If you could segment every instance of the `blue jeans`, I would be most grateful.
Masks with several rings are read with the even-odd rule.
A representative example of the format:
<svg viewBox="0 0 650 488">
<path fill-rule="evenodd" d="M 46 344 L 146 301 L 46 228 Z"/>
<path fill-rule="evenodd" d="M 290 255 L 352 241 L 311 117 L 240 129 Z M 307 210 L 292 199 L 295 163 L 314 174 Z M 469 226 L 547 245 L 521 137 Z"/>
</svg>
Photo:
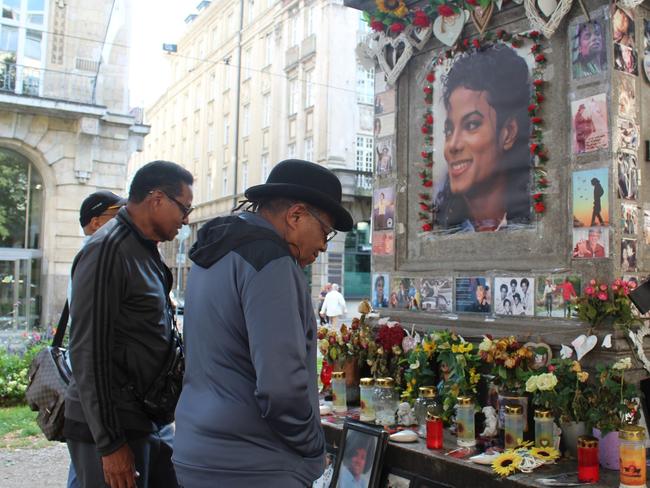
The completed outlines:
<svg viewBox="0 0 650 488">
<path fill-rule="evenodd" d="M 67 488 L 81 488 L 76 473 L 72 460 L 69 465 L 69 470 L 67 484 Z"/>
</svg>

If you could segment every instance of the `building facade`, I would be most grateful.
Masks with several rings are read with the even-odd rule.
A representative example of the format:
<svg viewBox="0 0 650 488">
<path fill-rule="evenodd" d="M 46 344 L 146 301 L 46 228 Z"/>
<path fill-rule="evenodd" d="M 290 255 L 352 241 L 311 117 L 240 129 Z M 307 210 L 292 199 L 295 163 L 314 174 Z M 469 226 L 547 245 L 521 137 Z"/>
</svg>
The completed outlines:
<svg viewBox="0 0 650 488">
<path fill-rule="evenodd" d="M 229 213 L 249 186 L 264 182 L 273 165 L 284 159 L 295 157 L 323 164 L 337 173 L 343 183 L 344 201 L 358 224 L 356 230 L 330 242 L 328 252 L 312 265 L 308 275 L 315 293 L 327 282 L 339 283 L 348 297 L 367 296 L 370 288 L 368 235 L 370 210 L 370 179 L 373 162 L 374 71 L 358 66 L 353 46 L 365 28 L 358 13 L 335 1 L 224 0 L 217 2 L 200 2 L 197 13 L 187 16 L 188 27 L 175 52 L 170 54 L 173 81 L 167 92 L 152 106 L 145 110 L 145 118 L 152 130 L 145 140 L 143 152 L 135 154 L 130 163 L 131 173 L 146 162 L 157 159 L 173 160 L 188 168 L 196 178 L 194 191 L 197 210 L 191 215 L 191 243 L 200 224 L 213 217 Z M 181 283 L 189 264 L 183 255 L 177 257 L 179 245 L 177 241 L 164 247 L 168 262 L 182 270 L 178 278 Z"/>
<path fill-rule="evenodd" d="M 0 230 L 0 329 L 30 329 L 52 325 L 57 319 L 65 299 L 71 264 L 82 243 L 82 233 L 78 219 L 81 202 L 91 192 L 102 188 L 123 194 L 129 154 L 137 149 L 147 131 L 129 112 L 128 97 L 129 1 L 87 0 L 2 0 L 0 23 Z"/>
</svg>

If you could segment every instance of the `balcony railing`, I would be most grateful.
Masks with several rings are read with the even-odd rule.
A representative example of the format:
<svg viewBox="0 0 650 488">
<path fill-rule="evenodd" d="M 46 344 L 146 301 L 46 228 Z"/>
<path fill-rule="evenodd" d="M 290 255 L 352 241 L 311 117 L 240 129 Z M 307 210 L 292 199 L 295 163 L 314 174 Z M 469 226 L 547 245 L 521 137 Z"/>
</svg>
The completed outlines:
<svg viewBox="0 0 650 488">
<path fill-rule="evenodd" d="M 94 103 L 94 92 L 95 76 L 48 69 L 36 68 L 12 63 L 0 62 L 0 92 L 10 92 L 15 94 L 56 99 L 82 103 Z"/>
</svg>

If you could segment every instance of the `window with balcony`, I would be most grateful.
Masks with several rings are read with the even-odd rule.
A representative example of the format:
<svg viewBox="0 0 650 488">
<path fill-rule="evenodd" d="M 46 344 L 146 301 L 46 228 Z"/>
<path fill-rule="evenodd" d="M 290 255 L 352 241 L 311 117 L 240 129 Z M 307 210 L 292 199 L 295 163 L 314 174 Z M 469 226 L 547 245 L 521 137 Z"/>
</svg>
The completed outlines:
<svg viewBox="0 0 650 488">
<path fill-rule="evenodd" d="M 366 69 L 360 65 L 357 65 L 357 88 L 356 92 L 357 96 L 357 102 L 367 104 L 372 104 L 374 99 L 374 68 Z"/>
<path fill-rule="evenodd" d="M 262 127 L 265 128 L 269 127 L 271 123 L 271 94 L 264 94 L 262 101 Z"/>
<path fill-rule="evenodd" d="M 264 61 L 264 66 L 268 66 L 272 64 L 273 56 L 273 34 L 274 33 L 270 32 L 265 36 L 264 41 L 265 54 Z"/>
<path fill-rule="evenodd" d="M 314 100 L 315 98 L 314 93 L 316 88 L 313 82 L 313 76 L 314 70 L 313 69 L 304 72 L 305 96 L 305 108 L 308 108 L 314 106 Z"/>
<path fill-rule="evenodd" d="M 289 81 L 288 89 L 289 89 L 288 103 L 289 101 L 288 112 L 289 116 L 297 114 L 298 105 L 299 87 L 297 79 L 293 79 Z"/>
</svg>

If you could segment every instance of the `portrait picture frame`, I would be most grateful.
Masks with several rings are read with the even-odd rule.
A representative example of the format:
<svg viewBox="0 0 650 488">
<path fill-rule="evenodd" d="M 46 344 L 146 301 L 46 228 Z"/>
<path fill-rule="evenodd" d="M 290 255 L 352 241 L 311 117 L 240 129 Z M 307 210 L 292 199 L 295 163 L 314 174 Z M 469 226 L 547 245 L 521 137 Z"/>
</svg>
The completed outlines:
<svg viewBox="0 0 650 488">
<path fill-rule="evenodd" d="M 382 469 L 381 463 L 387 446 L 388 434 L 381 426 L 374 426 L 346 418 L 340 438 L 339 448 L 334 471 L 332 488 L 345 488 L 350 484 L 347 480 L 353 478 L 362 480 L 361 485 L 365 488 L 380 488 Z"/>
</svg>

